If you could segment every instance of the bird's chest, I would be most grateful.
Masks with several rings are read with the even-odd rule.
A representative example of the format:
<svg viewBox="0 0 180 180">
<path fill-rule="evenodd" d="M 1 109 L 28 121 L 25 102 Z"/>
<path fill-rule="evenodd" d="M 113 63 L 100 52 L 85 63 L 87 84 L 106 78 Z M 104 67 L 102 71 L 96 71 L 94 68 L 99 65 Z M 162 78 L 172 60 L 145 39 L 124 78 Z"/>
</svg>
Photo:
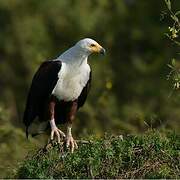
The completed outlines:
<svg viewBox="0 0 180 180">
<path fill-rule="evenodd" d="M 87 64 L 80 67 L 73 67 L 63 66 L 58 74 L 59 79 L 58 80 L 56 85 L 52 93 L 53 94 L 60 100 L 68 101 L 72 101 L 78 98 L 81 93 L 83 88 L 86 86 L 87 82 L 89 79 L 90 68 L 88 64 Z"/>
</svg>

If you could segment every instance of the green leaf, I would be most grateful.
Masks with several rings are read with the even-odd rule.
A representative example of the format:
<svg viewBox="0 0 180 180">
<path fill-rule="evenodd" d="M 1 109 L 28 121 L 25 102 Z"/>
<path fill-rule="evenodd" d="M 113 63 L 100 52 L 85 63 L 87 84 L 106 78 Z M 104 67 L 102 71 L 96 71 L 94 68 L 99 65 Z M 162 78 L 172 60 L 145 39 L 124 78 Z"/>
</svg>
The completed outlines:
<svg viewBox="0 0 180 180">
<path fill-rule="evenodd" d="M 172 62 L 171 62 L 174 67 L 176 64 L 176 63 L 175 59 L 172 59 Z"/>
<path fill-rule="evenodd" d="M 171 17 L 174 21 L 178 22 L 178 18 L 174 15 L 171 15 Z"/>
<path fill-rule="evenodd" d="M 165 0 L 165 4 L 166 3 L 169 10 L 171 10 L 171 1 L 169 0 Z"/>
<path fill-rule="evenodd" d="M 168 67 L 172 69 L 173 69 L 173 66 L 169 64 L 167 64 Z"/>
<path fill-rule="evenodd" d="M 176 16 L 180 14 L 180 11 L 177 11 L 175 14 Z"/>
</svg>

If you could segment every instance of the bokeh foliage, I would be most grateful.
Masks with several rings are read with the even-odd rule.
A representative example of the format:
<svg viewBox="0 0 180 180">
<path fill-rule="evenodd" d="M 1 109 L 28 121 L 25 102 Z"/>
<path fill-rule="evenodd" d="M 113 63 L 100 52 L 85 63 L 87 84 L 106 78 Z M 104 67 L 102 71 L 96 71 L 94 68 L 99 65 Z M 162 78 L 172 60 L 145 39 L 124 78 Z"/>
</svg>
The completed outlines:
<svg viewBox="0 0 180 180">
<path fill-rule="evenodd" d="M 98 41 L 107 50 L 107 54 L 104 58 L 93 54 L 89 59 L 93 73 L 93 77 L 92 88 L 86 104 L 78 114 L 78 116 L 74 123 L 73 130 L 77 137 L 89 134 L 101 135 L 106 131 L 113 133 L 139 133 L 144 131 L 149 128 L 165 128 L 179 131 L 178 122 L 180 118 L 180 113 L 179 109 L 180 101 L 180 94 L 172 91 L 171 82 L 167 81 L 166 77 L 170 70 L 166 64 L 170 64 L 172 57 L 178 60 L 178 47 L 167 38 L 164 34 L 169 32 L 168 26 L 172 27 L 173 22 L 167 9 L 165 1 L 150 0 L 152 1 L 136 0 L 89 0 L 85 1 L 77 0 L 25 0 L 0 0 L 0 90 L 1 94 L 0 99 L 0 106 L 2 109 L 0 116 L 2 127 L 0 131 L 0 135 L 6 132 L 11 135 L 11 131 L 19 133 L 13 135 L 22 138 L 22 117 L 26 98 L 33 74 L 44 60 L 56 58 L 60 54 L 79 40 L 85 37 L 89 37 Z M 171 4 L 172 12 L 177 12 L 180 5 L 180 0 L 174 0 Z M 9 145 L 15 139 L 10 136 L 5 134 L 4 142 L 9 138 Z M 20 149 L 17 152 L 23 151 L 20 141 L 18 141 Z"/>
</svg>

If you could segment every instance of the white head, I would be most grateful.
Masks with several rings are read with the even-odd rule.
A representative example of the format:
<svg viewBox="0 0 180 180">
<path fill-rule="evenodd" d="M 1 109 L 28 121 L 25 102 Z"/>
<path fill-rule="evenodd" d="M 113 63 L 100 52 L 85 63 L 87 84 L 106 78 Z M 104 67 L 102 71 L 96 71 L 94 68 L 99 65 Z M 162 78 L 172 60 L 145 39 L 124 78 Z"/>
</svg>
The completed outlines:
<svg viewBox="0 0 180 180">
<path fill-rule="evenodd" d="M 101 46 L 94 40 L 89 38 L 84 38 L 86 39 L 83 39 L 79 41 L 75 44 L 75 47 L 77 47 L 82 51 L 87 53 L 88 54 L 96 53 L 100 53 L 104 55 L 105 53 L 105 49 Z"/>
<path fill-rule="evenodd" d="M 95 53 L 99 53 L 104 55 L 105 53 L 105 49 L 101 46 L 94 40 L 89 38 L 86 38 L 79 41 L 72 47 L 60 55 L 60 56 L 57 58 L 63 62 L 70 63 L 77 63 L 78 61 L 82 62 L 87 59 L 90 54 Z"/>
</svg>

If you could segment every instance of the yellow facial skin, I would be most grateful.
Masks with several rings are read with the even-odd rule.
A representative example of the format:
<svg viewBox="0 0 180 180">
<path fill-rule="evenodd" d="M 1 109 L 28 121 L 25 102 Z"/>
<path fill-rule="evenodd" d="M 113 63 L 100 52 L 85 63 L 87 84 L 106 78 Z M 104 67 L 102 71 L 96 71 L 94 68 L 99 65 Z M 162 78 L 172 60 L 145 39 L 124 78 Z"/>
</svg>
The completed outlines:
<svg viewBox="0 0 180 180">
<path fill-rule="evenodd" d="M 105 53 L 105 49 L 97 43 L 95 44 L 91 44 L 90 47 L 89 47 L 91 52 L 94 53 L 100 53 L 104 55 Z"/>
</svg>

